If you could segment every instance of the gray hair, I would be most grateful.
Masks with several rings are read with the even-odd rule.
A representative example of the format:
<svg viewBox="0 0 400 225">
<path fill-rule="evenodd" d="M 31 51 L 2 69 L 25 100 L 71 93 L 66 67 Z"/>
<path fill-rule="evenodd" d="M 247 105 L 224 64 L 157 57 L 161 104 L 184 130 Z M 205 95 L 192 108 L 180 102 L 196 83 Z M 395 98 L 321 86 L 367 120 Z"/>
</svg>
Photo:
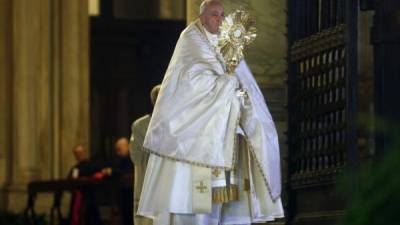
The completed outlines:
<svg viewBox="0 0 400 225">
<path fill-rule="evenodd" d="M 202 15 L 210 4 L 214 2 L 216 2 L 220 3 L 220 1 L 218 0 L 203 0 L 200 6 L 199 11 L 199 15 Z"/>
</svg>

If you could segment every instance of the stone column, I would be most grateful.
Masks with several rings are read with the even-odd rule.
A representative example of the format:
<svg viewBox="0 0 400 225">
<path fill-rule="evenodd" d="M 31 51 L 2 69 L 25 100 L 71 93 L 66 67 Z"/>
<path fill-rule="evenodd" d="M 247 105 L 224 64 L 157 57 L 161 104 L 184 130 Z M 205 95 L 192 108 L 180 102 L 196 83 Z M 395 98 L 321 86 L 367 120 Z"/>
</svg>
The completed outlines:
<svg viewBox="0 0 400 225">
<path fill-rule="evenodd" d="M 21 208 L 24 201 L 26 185 L 28 181 L 38 178 L 39 160 L 39 143 L 38 110 L 41 102 L 38 94 L 38 90 L 44 90 L 49 87 L 41 82 L 42 75 L 47 72 L 45 67 L 46 62 L 42 62 L 42 54 L 47 50 L 46 46 L 42 46 L 41 38 L 45 36 L 43 30 L 43 23 L 41 20 L 41 0 L 28 1 L 20 0 L 12 0 L 12 46 L 12 50 L 9 56 L 12 61 L 12 70 L 11 97 L 12 101 L 10 107 L 12 113 L 11 122 L 11 153 L 11 177 L 9 189 L 9 207 L 17 209 Z M 41 164 L 46 162 L 41 160 Z"/>
<path fill-rule="evenodd" d="M 203 0 L 187 0 L 186 5 L 187 8 L 186 13 L 186 18 L 187 24 L 191 23 L 193 21 L 198 17 L 199 7 L 202 1 Z"/>
<path fill-rule="evenodd" d="M 61 176 L 66 176 L 74 161 L 71 150 L 76 144 L 85 144 L 89 149 L 89 113 L 90 103 L 89 94 L 90 90 L 89 69 L 89 30 L 88 1 L 76 0 L 61 0 L 61 9 L 60 7 L 61 18 L 59 38 L 61 40 L 60 55 L 60 80 L 58 93 L 60 93 L 60 128 L 61 158 L 60 162 Z"/>
<path fill-rule="evenodd" d="M 10 127 L 11 113 L 10 107 L 11 101 L 10 97 L 11 67 L 11 59 L 9 58 L 11 39 L 11 11 L 10 13 L 11 0 L 0 0 L 0 113 L 0 182 L 0 210 L 5 207 L 6 196 L 4 188 L 8 184 L 9 176 L 8 169 L 10 165 L 9 162 L 9 151 L 11 142 L 9 129 Z"/>
<path fill-rule="evenodd" d="M 29 181 L 36 179 L 51 179 L 65 177 L 74 160 L 70 149 L 78 143 L 89 144 L 89 83 L 88 60 L 88 43 L 89 23 L 87 1 L 75 0 L 0 0 L 1 5 L 0 22 L 1 35 L 0 40 L 0 107 L 1 111 L 0 122 L 0 168 L 0 206 L 4 206 L 7 210 L 20 211 L 26 206 L 26 188 Z"/>
<path fill-rule="evenodd" d="M 186 17 L 185 0 L 158 0 L 159 14 L 159 18 L 162 19 L 180 20 L 184 20 Z"/>
</svg>

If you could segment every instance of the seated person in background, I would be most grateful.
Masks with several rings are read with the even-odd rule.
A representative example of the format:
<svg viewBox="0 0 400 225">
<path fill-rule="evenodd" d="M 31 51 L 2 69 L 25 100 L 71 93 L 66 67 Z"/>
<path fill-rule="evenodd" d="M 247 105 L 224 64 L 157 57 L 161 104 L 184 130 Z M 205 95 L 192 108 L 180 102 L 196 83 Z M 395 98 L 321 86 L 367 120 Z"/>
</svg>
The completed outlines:
<svg viewBox="0 0 400 225">
<path fill-rule="evenodd" d="M 134 180 L 134 212 L 135 217 L 134 218 L 135 224 L 146 225 L 150 225 L 154 222 L 149 218 L 144 217 L 137 214 L 137 209 L 138 205 L 143 184 L 143 181 L 146 170 L 149 154 L 143 150 L 143 144 L 144 140 L 149 124 L 151 116 L 152 115 L 148 114 L 136 120 L 132 125 L 132 130 L 130 148 L 130 153 L 131 159 L 134 163 L 135 171 Z M 150 94 L 151 101 L 154 107 L 161 85 L 156 85 L 152 90 Z"/>
</svg>

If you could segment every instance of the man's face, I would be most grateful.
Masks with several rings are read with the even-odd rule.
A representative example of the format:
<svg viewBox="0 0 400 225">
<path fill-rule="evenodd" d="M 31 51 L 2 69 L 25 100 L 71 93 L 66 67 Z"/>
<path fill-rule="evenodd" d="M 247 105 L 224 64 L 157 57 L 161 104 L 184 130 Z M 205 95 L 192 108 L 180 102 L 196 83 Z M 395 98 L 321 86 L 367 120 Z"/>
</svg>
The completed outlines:
<svg viewBox="0 0 400 225">
<path fill-rule="evenodd" d="M 200 19 L 203 25 L 207 30 L 209 32 L 213 34 L 218 34 L 219 32 L 219 28 L 221 24 L 224 19 L 224 9 L 221 3 L 215 3 L 210 5 L 209 5 L 202 15 L 200 15 Z"/>
<path fill-rule="evenodd" d="M 121 140 L 118 140 L 115 146 L 116 155 L 120 157 L 127 157 L 129 154 L 129 144 L 128 140 L 124 139 L 119 139 Z"/>
<path fill-rule="evenodd" d="M 81 146 L 77 146 L 73 151 L 74 156 L 77 161 L 80 162 L 86 159 L 87 159 L 87 153 L 84 147 Z"/>
</svg>

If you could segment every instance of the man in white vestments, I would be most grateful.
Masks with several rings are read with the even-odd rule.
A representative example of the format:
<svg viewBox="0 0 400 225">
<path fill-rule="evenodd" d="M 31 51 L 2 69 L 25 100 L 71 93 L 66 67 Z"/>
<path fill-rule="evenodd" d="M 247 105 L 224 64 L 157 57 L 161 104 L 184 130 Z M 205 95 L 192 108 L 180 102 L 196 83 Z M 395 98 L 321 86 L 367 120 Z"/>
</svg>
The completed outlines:
<svg viewBox="0 0 400 225">
<path fill-rule="evenodd" d="M 130 141 L 130 148 L 129 150 L 131 159 L 134 164 L 134 200 L 133 204 L 134 212 L 134 225 L 149 225 L 153 224 L 152 219 L 148 218 L 138 215 L 137 214 L 138 205 L 142 188 L 145 173 L 149 156 L 149 154 L 142 149 L 144 140 L 149 124 L 151 117 L 152 116 L 148 114 L 134 121 L 131 127 L 132 131 Z M 156 101 L 158 93 L 160 89 L 160 85 L 157 85 L 151 90 L 150 97 L 152 104 L 154 105 Z"/>
<path fill-rule="evenodd" d="M 150 154 L 137 214 L 153 219 L 154 224 L 206 225 L 211 224 L 248 224 L 275 220 L 284 216 L 280 195 L 281 189 L 280 159 L 277 132 L 261 92 L 244 60 L 240 62 L 234 73 L 227 73 L 226 66 L 217 46 L 219 27 L 224 17 L 224 8 L 218 0 L 205 0 L 200 7 L 199 19 L 190 24 L 181 34 L 163 81 L 160 91 L 145 138 L 143 149 Z"/>
</svg>

